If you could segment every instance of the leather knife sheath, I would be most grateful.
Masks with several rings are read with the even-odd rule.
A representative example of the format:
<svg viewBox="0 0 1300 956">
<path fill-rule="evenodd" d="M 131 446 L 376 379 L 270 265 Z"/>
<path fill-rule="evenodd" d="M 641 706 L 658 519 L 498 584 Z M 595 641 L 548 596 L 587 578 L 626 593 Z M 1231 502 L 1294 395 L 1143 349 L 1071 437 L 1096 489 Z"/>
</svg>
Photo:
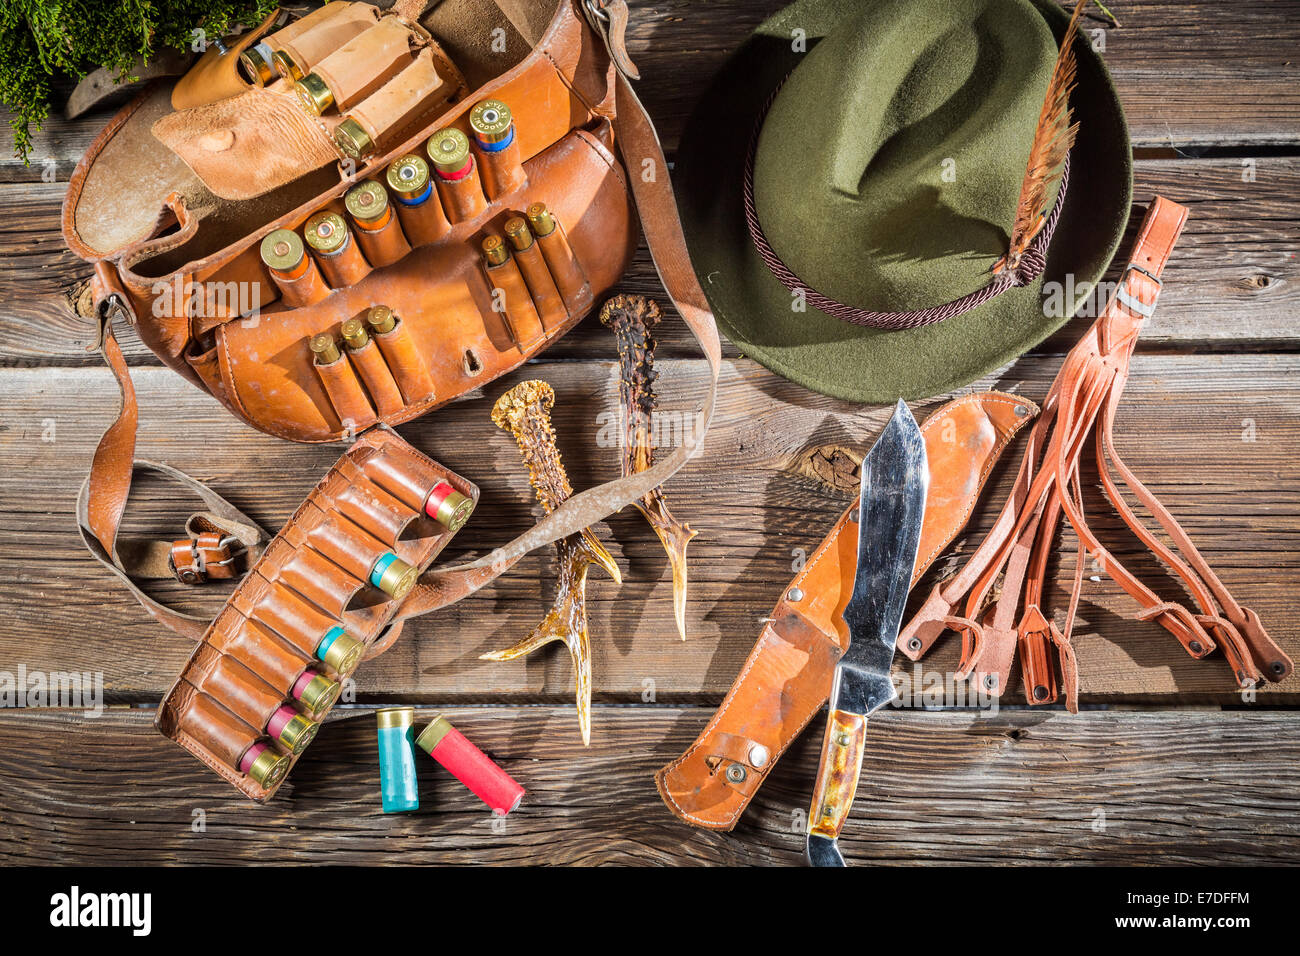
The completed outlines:
<svg viewBox="0 0 1300 956">
<path fill-rule="evenodd" d="M 834 666 L 850 640 L 842 612 L 851 594 L 856 567 L 857 527 L 851 516 L 858 506 L 855 499 L 785 590 L 743 667 L 711 721 L 684 755 L 655 774 L 658 790 L 671 812 L 692 826 L 730 831 L 778 758 L 828 699 Z M 931 476 L 913 586 L 966 523 L 996 461 L 1018 431 L 1037 416 L 1038 406 L 1020 396 L 991 391 L 968 394 L 942 406 L 922 424 Z"/>
</svg>

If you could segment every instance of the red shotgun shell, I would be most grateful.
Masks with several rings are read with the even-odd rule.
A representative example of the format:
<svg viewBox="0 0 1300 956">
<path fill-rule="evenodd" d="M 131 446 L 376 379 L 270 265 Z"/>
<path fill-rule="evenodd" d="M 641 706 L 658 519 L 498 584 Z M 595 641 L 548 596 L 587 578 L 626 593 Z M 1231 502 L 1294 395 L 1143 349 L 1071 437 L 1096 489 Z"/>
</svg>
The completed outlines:
<svg viewBox="0 0 1300 956">
<path fill-rule="evenodd" d="M 456 532 L 465 524 L 474 508 L 474 502 L 468 497 L 455 490 L 448 481 L 440 480 L 433 488 L 426 499 L 424 509 L 428 515 L 442 524 L 451 532 Z"/>
<path fill-rule="evenodd" d="M 440 715 L 416 737 L 415 743 L 455 776 L 494 811 L 504 815 L 516 809 L 526 792 L 516 781 L 450 724 L 445 717 Z"/>
</svg>

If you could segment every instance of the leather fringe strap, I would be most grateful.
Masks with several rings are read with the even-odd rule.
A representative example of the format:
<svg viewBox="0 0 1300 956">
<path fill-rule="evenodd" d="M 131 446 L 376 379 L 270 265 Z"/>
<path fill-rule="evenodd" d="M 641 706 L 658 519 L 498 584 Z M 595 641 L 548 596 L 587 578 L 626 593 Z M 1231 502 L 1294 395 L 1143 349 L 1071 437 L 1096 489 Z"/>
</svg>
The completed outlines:
<svg viewBox="0 0 1300 956">
<path fill-rule="evenodd" d="M 1255 613 L 1235 600 L 1170 513 L 1120 458 L 1113 441 L 1114 421 L 1141 325 L 1152 314 L 1162 284 L 1159 278 L 1186 220 L 1188 209 L 1158 196 L 1150 207 L 1116 291 L 1099 318 L 1068 355 L 1044 403 L 1042 414 L 1032 430 L 1013 490 L 988 537 L 956 575 L 939 585 L 898 637 L 898 647 L 916 661 L 949 628 L 962 633 L 963 651 L 958 676 L 976 679 L 983 690 L 998 695 L 1006 688 L 1013 659 L 1019 650 L 1026 698 L 1029 704 L 1052 703 L 1061 695 L 1052 656 L 1058 661 L 1067 709 L 1077 712 L 1078 674 L 1071 639 L 1087 561 L 1091 559 L 1140 604 L 1136 619 L 1155 621 L 1172 634 L 1193 658 L 1204 658 L 1221 647 L 1239 687 L 1254 687 L 1260 680 L 1281 681 L 1292 673 L 1293 663 L 1267 634 Z M 1090 527 L 1081 495 L 1080 459 L 1088 451 L 1095 455 L 1104 493 L 1117 514 L 1154 556 L 1183 581 L 1200 610 L 1196 614 L 1180 603 L 1163 600 L 1102 545 Z M 1080 540 L 1070 600 L 1060 628 L 1042 602 L 1047 561 L 1063 514 Z M 1123 498 L 1115 474 L 1168 535 L 1174 547 L 1167 546 Z M 999 596 L 988 599 L 1001 578 Z"/>
</svg>

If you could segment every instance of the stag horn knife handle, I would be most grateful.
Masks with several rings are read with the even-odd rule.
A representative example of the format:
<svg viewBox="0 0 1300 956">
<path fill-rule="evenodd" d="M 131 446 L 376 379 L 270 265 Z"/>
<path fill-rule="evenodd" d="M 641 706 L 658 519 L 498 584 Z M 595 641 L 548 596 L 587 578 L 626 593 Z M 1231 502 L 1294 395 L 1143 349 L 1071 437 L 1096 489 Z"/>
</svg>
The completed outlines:
<svg viewBox="0 0 1300 956">
<path fill-rule="evenodd" d="M 636 295 L 617 295 L 608 300 L 601 310 L 600 319 L 616 335 L 620 373 L 620 398 L 623 418 L 622 473 L 626 476 L 646 470 L 653 464 L 653 417 L 656 407 L 654 357 L 655 343 L 652 330 L 662 319 L 660 307 L 652 298 Z M 634 504 L 655 531 L 667 553 L 674 581 L 674 614 L 681 639 L 686 638 L 685 615 L 687 588 L 686 547 L 697 532 L 671 514 L 661 487 L 656 487 Z"/>
<path fill-rule="evenodd" d="M 867 718 L 863 715 L 832 709 L 829 714 L 820 763 L 808 818 L 808 846 L 810 861 L 815 865 L 844 865 L 835 844 L 848 817 L 856 792 L 864 752 Z"/>
</svg>

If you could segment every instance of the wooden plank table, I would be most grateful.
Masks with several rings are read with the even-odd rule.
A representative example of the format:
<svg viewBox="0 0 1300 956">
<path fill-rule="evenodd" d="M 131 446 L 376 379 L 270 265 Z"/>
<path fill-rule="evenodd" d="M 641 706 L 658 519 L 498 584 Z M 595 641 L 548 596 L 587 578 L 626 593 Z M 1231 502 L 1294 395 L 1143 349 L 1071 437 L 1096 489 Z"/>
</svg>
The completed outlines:
<svg viewBox="0 0 1300 956">
<path fill-rule="evenodd" d="M 99 717 L 61 708 L 0 709 L 0 861 L 75 863 L 796 863 L 821 724 L 789 751 L 734 834 L 703 833 L 680 825 L 661 805 L 651 777 L 697 735 L 738 670 L 801 551 L 813 549 L 846 502 L 846 492 L 815 476 L 811 462 L 835 447 L 861 452 L 889 412 L 830 400 L 781 380 L 727 346 L 717 415 L 702 456 L 668 486 L 674 510 L 702 532 L 692 547 L 688 641 L 677 639 L 663 551 L 638 515 L 617 515 L 599 530 L 625 571 L 622 587 L 595 576 L 589 588 L 595 678 L 592 746 L 577 737 L 568 654 L 558 647 L 509 664 L 478 661 L 478 654 L 513 643 L 549 606 L 551 554 L 534 554 L 489 589 L 410 626 L 396 648 L 360 669 L 354 699 L 340 706 L 272 804 L 256 807 L 152 729 L 153 709 L 189 653 L 84 553 L 72 521 L 73 501 L 100 433 L 117 412 L 117 386 L 86 347 L 91 327 L 74 310 L 88 268 L 62 246 L 58 215 L 69 172 L 106 116 L 47 124 L 28 168 L 0 149 L 0 323 L 0 672 L 98 671 L 108 706 Z M 1300 268 L 1300 85 L 1295 81 L 1300 2 L 1112 3 L 1124 27 L 1099 29 L 1133 131 L 1136 201 L 1162 193 L 1191 207 L 1191 220 L 1169 268 L 1159 310 L 1144 331 L 1119 418 L 1119 450 L 1179 518 L 1228 585 L 1293 656 L 1300 652 L 1300 459 Z M 865 773 L 872 809 L 855 814 L 843 839 L 847 856 L 862 862 L 1278 863 L 1300 861 L 1300 679 L 1242 697 L 1221 658 L 1192 662 L 1162 629 L 1131 621 L 1132 602 L 1108 581 L 1089 582 L 1076 635 L 1083 713 L 1023 706 L 1015 689 L 996 714 L 957 709 L 887 711 L 873 724 Z M 540 376 L 555 385 L 561 451 L 578 488 L 616 475 L 616 455 L 592 442 L 603 416 L 617 408 L 612 336 L 592 319 L 524 370 L 400 430 L 411 443 L 482 485 L 482 505 L 447 557 L 500 545 L 533 518 L 533 498 L 509 437 L 488 423 L 491 401 L 515 381 Z M 165 461 L 206 481 L 267 527 L 277 528 L 337 456 L 338 448 L 290 445 L 246 428 L 124 335 L 141 405 L 140 457 Z M 373 709 L 397 702 L 444 710 L 530 790 L 502 828 L 471 795 L 426 761 L 420 812 L 404 817 L 379 813 Z M 637 2 L 628 43 L 669 154 L 701 83 L 778 1 Z M 1087 320 L 1078 320 L 1012 365 L 970 387 L 1014 389 L 1040 399 Z M 681 326 L 670 318 L 660 338 L 663 408 L 693 408 L 703 375 Z M 190 503 L 146 480 L 128 515 L 132 530 L 171 537 Z M 1110 519 L 1097 525 L 1104 543 L 1165 593 L 1175 587 Z M 1010 478 L 1003 467 L 955 551 L 968 554 L 988 527 Z M 195 610 L 216 610 L 222 595 L 160 583 L 152 593 Z M 644 249 L 620 289 L 655 294 L 659 287 Z M 951 672 L 958 654 L 950 636 L 912 677 Z M 1056 568 L 1055 603 L 1062 603 L 1074 568 L 1068 558 Z M 944 397 L 914 405 L 920 419 Z"/>
</svg>

